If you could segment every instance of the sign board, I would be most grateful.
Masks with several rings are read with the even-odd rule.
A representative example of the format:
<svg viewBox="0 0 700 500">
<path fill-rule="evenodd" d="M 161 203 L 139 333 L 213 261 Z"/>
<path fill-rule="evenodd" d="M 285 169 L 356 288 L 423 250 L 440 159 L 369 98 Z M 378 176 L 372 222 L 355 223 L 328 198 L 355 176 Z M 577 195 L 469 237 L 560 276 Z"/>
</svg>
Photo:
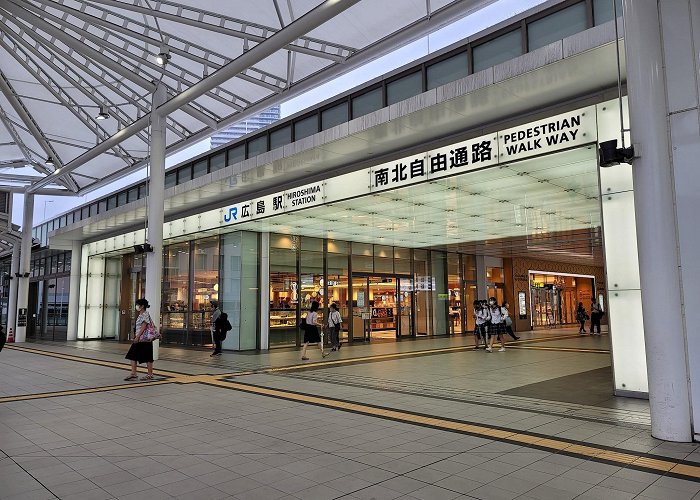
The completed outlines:
<svg viewBox="0 0 700 500">
<path fill-rule="evenodd" d="M 357 307 L 361 308 L 365 307 L 365 291 L 361 290 L 357 290 Z"/>
<path fill-rule="evenodd" d="M 17 326 L 20 327 L 26 327 L 27 325 L 27 309 L 25 308 L 20 308 L 18 309 L 17 318 Z"/>
<path fill-rule="evenodd" d="M 519 318 L 524 320 L 527 316 L 526 300 L 526 296 L 525 292 L 520 291 L 522 292 L 518 292 L 518 298 Z"/>
</svg>

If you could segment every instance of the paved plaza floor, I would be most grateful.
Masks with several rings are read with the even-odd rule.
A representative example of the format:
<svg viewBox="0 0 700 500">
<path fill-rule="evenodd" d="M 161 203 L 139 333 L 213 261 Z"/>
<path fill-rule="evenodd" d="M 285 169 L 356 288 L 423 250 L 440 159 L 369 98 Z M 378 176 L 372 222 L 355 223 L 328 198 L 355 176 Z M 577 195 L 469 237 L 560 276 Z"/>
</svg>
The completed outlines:
<svg viewBox="0 0 700 500">
<path fill-rule="evenodd" d="M 322 360 L 318 351 L 310 351 L 310 361 L 301 361 L 297 349 L 258 353 L 227 353 L 211 359 L 208 351 L 161 346 L 155 382 L 124 382 L 128 369 L 123 356 L 129 346 L 109 341 L 9 344 L 0 356 L 0 500 L 87 499 L 304 499 L 555 499 L 700 499 L 700 451 L 696 444 L 670 443 L 651 438 L 648 401 L 613 397 L 608 337 L 579 336 L 571 329 L 530 332 L 501 352 L 474 351 L 470 336 L 347 346 Z"/>
</svg>

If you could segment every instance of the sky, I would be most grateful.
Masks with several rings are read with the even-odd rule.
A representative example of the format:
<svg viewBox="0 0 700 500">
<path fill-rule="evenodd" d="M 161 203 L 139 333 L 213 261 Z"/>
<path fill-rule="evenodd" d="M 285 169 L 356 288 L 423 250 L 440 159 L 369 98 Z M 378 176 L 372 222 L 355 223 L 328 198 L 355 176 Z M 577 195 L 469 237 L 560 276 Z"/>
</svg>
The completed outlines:
<svg viewBox="0 0 700 500">
<path fill-rule="evenodd" d="M 299 96 L 282 103 L 281 110 L 283 118 L 348 90 L 362 83 L 373 79 L 467 37 L 544 2 L 546 0 L 497 0 L 496 2 L 433 33 L 369 63 Z M 49 196 L 35 195 L 33 227 L 85 203 L 101 197 L 145 178 L 145 169 L 141 169 L 118 181 L 80 197 Z M 167 168 L 176 165 L 210 149 L 209 139 L 207 139 L 165 159 Z M 21 226 L 23 214 L 23 195 L 15 194 L 13 198 L 12 222 Z"/>
</svg>

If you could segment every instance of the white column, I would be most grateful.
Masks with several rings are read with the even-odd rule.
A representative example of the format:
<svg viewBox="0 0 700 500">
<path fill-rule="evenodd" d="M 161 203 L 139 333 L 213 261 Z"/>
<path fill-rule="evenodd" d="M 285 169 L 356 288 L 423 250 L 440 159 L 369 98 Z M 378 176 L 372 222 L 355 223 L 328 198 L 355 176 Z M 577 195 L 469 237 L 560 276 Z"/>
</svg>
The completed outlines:
<svg viewBox="0 0 700 500">
<path fill-rule="evenodd" d="M 17 306 L 17 320 L 19 320 L 19 309 L 28 309 L 29 278 L 23 276 L 30 273 L 31 257 L 32 235 L 32 229 L 34 205 L 34 194 L 24 193 L 24 207 L 20 255 L 19 272 L 22 276 L 21 278 L 14 278 L 18 280 Z M 25 326 L 17 326 L 15 334 L 16 342 L 24 342 L 26 339 L 26 323 Z M 30 318 L 26 317 L 26 322 L 28 322 Z"/>
<path fill-rule="evenodd" d="M 166 100 L 166 90 L 163 85 L 159 85 L 153 96 L 151 119 L 151 147 L 149 188 L 147 202 L 147 233 L 146 240 L 153 248 L 153 252 L 146 254 L 146 274 L 145 293 L 151 307 L 150 314 L 157 327 L 160 327 L 161 293 L 161 287 L 163 263 L 164 186 L 165 182 L 165 158 L 166 136 L 165 117 L 160 115 L 154 110 Z"/>
<path fill-rule="evenodd" d="M 670 145 L 666 79 L 657 0 L 624 0 L 625 28 L 625 44 L 632 139 L 642 156 L 633 162 L 634 191 L 638 247 L 652 430 L 652 435 L 657 438 L 672 441 L 692 441 L 686 338 L 683 319 L 683 297 L 680 283 L 677 220 Z M 692 58 L 687 60 L 687 64 L 692 65 Z M 688 0 L 678 0 L 687 5 Z"/>
<path fill-rule="evenodd" d="M 70 299 L 68 305 L 67 330 L 67 341 L 76 340 L 78 331 L 78 320 L 81 273 L 82 251 L 82 241 L 72 241 L 71 258 L 70 282 L 69 287 Z"/>
<path fill-rule="evenodd" d="M 13 336 L 16 329 L 16 314 L 17 304 L 18 278 L 14 275 L 19 272 L 20 250 L 20 245 L 14 242 L 11 259 L 10 282 L 10 287 L 8 301 L 8 312 L 7 323 L 5 333 L 8 334 L 11 327 L 13 331 Z"/>
<path fill-rule="evenodd" d="M 264 350 L 269 349 L 269 326 L 270 296 L 269 252 L 270 248 L 270 235 L 267 231 L 260 234 L 260 247 L 259 251 L 260 259 L 260 265 L 259 282 L 258 286 L 260 291 L 260 349 Z"/>
</svg>

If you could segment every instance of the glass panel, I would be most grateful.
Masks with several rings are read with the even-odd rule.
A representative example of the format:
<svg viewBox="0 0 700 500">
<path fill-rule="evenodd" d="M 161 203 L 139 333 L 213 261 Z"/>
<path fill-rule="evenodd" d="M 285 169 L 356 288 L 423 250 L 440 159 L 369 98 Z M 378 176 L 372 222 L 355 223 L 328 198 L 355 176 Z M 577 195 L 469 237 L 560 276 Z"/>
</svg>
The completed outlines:
<svg viewBox="0 0 700 500">
<path fill-rule="evenodd" d="M 297 275 L 297 259 L 296 244 L 292 247 L 292 238 L 288 236 L 271 234 L 270 263 L 270 298 L 271 304 L 270 311 L 269 334 L 270 346 L 296 345 L 298 332 L 297 321 L 298 288 Z"/>
<path fill-rule="evenodd" d="M 468 74 L 468 54 L 463 52 L 427 67 L 427 89 L 429 90 L 453 81 L 466 77 Z"/>
<path fill-rule="evenodd" d="M 207 159 L 203 159 L 194 163 L 193 170 L 193 178 L 197 178 L 207 174 L 208 172 L 208 163 Z"/>
<path fill-rule="evenodd" d="M 394 273 L 393 262 L 393 248 L 388 246 L 374 245 L 374 272 L 383 273 Z"/>
<path fill-rule="evenodd" d="M 328 253 L 335 253 L 347 255 L 349 252 L 349 246 L 348 242 L 344 241 L 336 240 L 328 240 L 327 245 L 327 249 Z"/>
<path fill-rule="evenodd" d="M 474 333 L 476 325 L 474 314 L 474 303 L 477 299 L 477 285 L 474 283 L 467 283 L 465 286 L 465 290 L 464 311 L 466 316 L 465 321 L 466 331 Z"/>
<path fill-rule="evenodd" d="M 291 131 L 292 133 L 291 125 L 275 130 L 270 133 L 270 149 L 274 149 L 291 143 Z"/>
<path fill-rule="evenodd" d="M 89 215 L 92 216 L 93 216 L 97 215 L 98 211 L 98 207 L 96 203 L 89 205 Z M 47 235 L 50 230 L 47 225 Z"/>
<path fill-rule="evenodd" d="M 352 118 L 359 117 L 377 110 L 383 108 L 383 100 L 382 87 L 375 89 L 358 96 L 352 99 Z"/>
<path fill-rule="evenodd" d="M 211 172 L 219 170 L 226 166 L 226 152 L 222 152 L 217 154 L 210 158 L 210 168 Z"/>
<path fill-rule="evenodd" d="M 164 247 L 163 255 L 162 310 L 162 327 L 165 342 L 185 344 L 189 342 L 186 335 L 187 321 L 187 313 L 189 309 L 189 243 L 181 243 Z"/>
<path fill-rule="evenodd" d="M 587 27 L 587 15 L 585 2 L 581 2 L 533 22 L 528 24 L 528 48 L 531 51 L 566 37 L 585 30 Z"/>
<path fill-rule="evenodd" d="M 107 209 L 107 201 L 105 200 L 100 200 L 98 203 L 98 213 L 104 213 Z M 65 221 L 62 217 L 59 222 L 59 226 L 65 225 Z"/>
<path fill-rule="evenodd" d="M 410 275 L 411 271 L 411 264 L 410 260 L 411 254 L 410 249 L 398 248 L 394 248 L 394 272 L 399 274 L 403 274 Z M 404 280 L 407 282 L 403 283 L 407 286 L 410 284 L 412 292 L 413 283 L 412 280 Z"/>
<path fill-rule="evenodd" d="M 193 267 L 192 313 L 190 317 L 190 330 L 189 335 L 191 344 L 206 345 L 213 343 L 210 332 L 211 324 L 211 301 L 219 299 L 219 265 L 220 261 L 218 236 L 194 241 Z"/>
<path fill-rule="evenodd" d="M 391 82 L 386 85 L 387 91 L 387 106 L 416 95 L 422 93 L 422 72 L 418 71 Z"/>
<path fill-rule="evenodd" d="M 347 341 L 350 315 L 350 309 L 348 281 L 348 245 L 344 242 L 332 241 L 328 241 L 327 270 L 327 279 L 326 283 L 328 291 L 328 305 L 335 303 L 338 307 L 342 319 L 340 337 L 341 341 Z"/>
<path fill-rule="evenodd" d="M 431 318 L 430 307 L 434 286 L 429 271 L 429 265 L 427 251 L 423 250 L 414 250 L 414 273 L 415 307 L 416 335 L 423 336 L 431 334 Z"/>
<path fill-rule="evenodd" d="M 134 201 L 138 200 L 138 187 L 133 187 L 128 190 L 127 197 L 127 201 L 130 203 Z"/>
<path fill-rule="evenodd" d="M 245 143 L 244 143 L 232 148 L 227 151 L 227 165 L 231 165 L 245 160 Z"/>
<path fill-rule="evenodd" d="M 81 220 L 86 220 L 89 216 L 89 207 L 82 207 L 81 210 Z M 119 204 L 122 205 L 126 203 L 126 193 L 121 193 L 118 198 L 118 200 L 121 200 L 123 194 L 123 203 Z M 45 234 L 45 230 L 46 226 L 42 224 L 42 241 L 43 241 Z"/>
<path fill-rule="evenodd" d="M 447 275 L 447 256 L 445 252 L 439 251 L 431 251 L 431 258 L 433 281 L 435 288 L 432 295 L 433 305 L 433 335 L 443 335 L 448 333 L 449 299 L 449 295 Z"/>
<path fill-rule="evenodd" d="M 117 197 L 115 194 L 114 196 L 110 196 L 107 201 L 107 209 L 110 210 L 116 207 L 117 205 Z"/>
<path fill-rule="evenodd" d="M 521 29 L 516 30 L 484 43 L 473 48 L 473 57 L 474 71 L 476 72 L 493 66 L 521 55 L 523 54 L 521 35 Z"/>
<path fill-rule="evenodd" d="M 321 117 L 322 131 L 348 121 L 348 110 L 347 103 L 344 102 L 321 112 Z"/>
<path fill-rule="evenodd" d="M 299 240 L 297 236 L 286 235 L 280 234 L 270 234 L 270 246 L 274 248 L 279 248 L 295 250 L 298 248 Z"/>
<path fill-rule="evenodd" d="M 476 265 L 476 261 L 475 256 L 471 255 L 462 255 L 463 265 L 463 276 L 465 281 L 477 281 Z"/>
<path fill-rule="evenodd" d="M 449 305 L 449 333 L 454 334 L 462 333 L 463 302 L 461 280 L 459 270 L 459 255 L 455 253 L 448 253 L 447 261 Z"/>
<path fill-rule="evenodd" d="M 267 135 L 263 135 L 250 140 L 247 142 L 248 148 L 248 153 L 247 157 L 252 158 L 267 151 Z"/>
<path fill-rule="evenodd" d="M 139 199 L 145 198 L 147 195 L 147 184 L 145 183 L 143 183 L 138 186 L 139 195 Z"/>
<path fill-rule="evenodd" d="M 613 5 L 611 0 L 593 0 L 593 6 L 594 24 L 599 25 L 612 20 L 614 16 L 614 12 Z M 622 0 L 615 0 L 618 17 L 622 15 Z"/>
<path fill-rule="evenodd" d="M 167 189 L 176 185 L 177 183 L 177 171 L 174 171 L 166 173 L 165 178 L 165 189 Z"/>
<path fill-rule="evenodd" d="M 297 121 L 294 124 L 294 140 L 297 141 L 314 134 L 318 132 L 318 116 L 314 114 L 314 115 L 308 117 Z"/>
<path fill-rule="evenodd" d="M 189 165 L 184 167 L 179 168 L 177 172 L 177 184 L 181 184 L 190 180 L 192 180 L 192 167 L 193 166 Z"/>
</svg>

